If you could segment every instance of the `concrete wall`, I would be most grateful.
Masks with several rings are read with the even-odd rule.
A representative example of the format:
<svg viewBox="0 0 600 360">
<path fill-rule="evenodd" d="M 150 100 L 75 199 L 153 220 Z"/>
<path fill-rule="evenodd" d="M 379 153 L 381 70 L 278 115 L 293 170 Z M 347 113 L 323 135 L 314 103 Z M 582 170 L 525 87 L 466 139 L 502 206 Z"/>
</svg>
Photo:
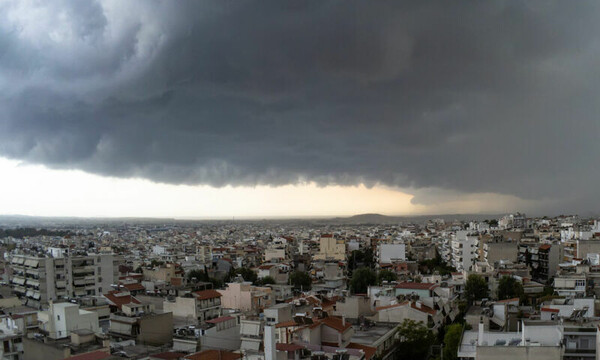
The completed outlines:
<svg viewBox="0 0 600 360">
<path fill-rule="evenodd" d="M 23 340 L 23 350 L 24 348 L 23 360 L 38 360 L 42 359 L 47 360 L 59 360 L 68 357 L 70 352 L 68 348 L 57 348 L 36 340 L 25 338 Z"/>
<path fill-rule="evenodd" d="M 172 312 L 174 317 L 185 318 L 189 318 L 196 319 L 198 315 L 196 311 L 196 300 L 193 298 L 189 298 L 177 297 L 175 302 L 165 301 L 163 303 L 163 309 L 168 312 Z"/>
<path fill-rule="evenodd" d="M 578 240 L 577 243 L 577 257 L 585 259 L 586 258 L 588 253 L 600 253 L 600 240 Z"/>
<path fill-rule="evenodd" d="M 334 311 L 334 315 L 345 316 L 350 319 L 358 319 L 359 316 L 371 316 L 374 314 L 374 310 L 371 309 L 371 303 L 369 297 L 355 296 L 347 296 L 344 301 L 338 301 L 336 304 L 336 310 Z"/>
<path fill-rule="evenodd" d="M 529 346 L 525 347 L 521 346 L 478 346 L 476 360 L 504 360 L 509 359 L 532 360 L 559 360 L 562 358 L 561 353 L 561 347 L 539 346 Z"/>
<path fill-rule="evenodd" d="M 137 339 L 138 342 L 146 345 L 157 346 L 161 346 L 172 341 L 173 337 L 173 317 L 172 313 L 168 312 L 167 313 L 157 314 L 156 313 L 151 316 L 141 318 L 139 321 L 140 327 L 140 333 Z"/>
<path fill-rule="evenodd" d="M 386 263 L 391 263 L 398 260 L 404 261 L 406 258 L 406 248 L 405 244 L 379 244 L 379 264 Z"/>
</svg>

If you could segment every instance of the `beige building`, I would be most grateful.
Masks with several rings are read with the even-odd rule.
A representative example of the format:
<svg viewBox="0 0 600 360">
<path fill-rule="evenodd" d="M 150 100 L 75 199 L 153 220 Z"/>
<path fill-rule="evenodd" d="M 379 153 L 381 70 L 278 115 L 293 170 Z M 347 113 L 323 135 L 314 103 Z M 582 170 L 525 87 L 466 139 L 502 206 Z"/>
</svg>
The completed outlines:
<svg viewBox="0 0 600 360">
<path fill-rule="evenodd" d="M 178 297 L 176 297 L 174 301 L 165 300 L 163 304 L 163 309 L 168 312 L 172 312 L 174 317 L 179 318 L 196 319 L 201 322 L 217 318 L 221 315 L 221 299 L 222 295 L 216 290 L 204 290 L 202 291 L 198 291 Z"/>
<path fill-rule="evenodd" d="M 273 301 L 271 288 L 267 287 L 260 287 L 254 286 L 249 282 L 245 282 L 241 283 L 228 283 L 226 290 L 216 290 L 222 295 L 221 302 L 223 308 L 239 310 L 243 312 L 248 312 L 258 314 L 263 309 L 272 305 Z"/>
<path fill-rule="evenodd" d="M 133 339 L 136 343 L 153 346 L 162 346 L 173 341 L 173 313 L 156 310 L 149 304 L 131 303 L 121 305 L 121 312 L 111 314 L 110 319 L 110 334 L 116 338 Z"/>
<path fill-rule="evenodd" d="M 361 316 L 370 316 L 374 315 L 374 310 L 371 305 L 370 298 L 366 296 L 348 296 L 337 300 L 333 314 L 337 316 L 344 316 L 349 319 L 357 319 Z"/>
<path fill-rule="evenodd" d="M 319 253 L 314 256 L 314 260 L 337 260 L 341 261 L 345 260 L 346 256 L 346 245 L 344 239 L 337 238 L 331 234 L 323 234 L 320 239 L 320 246 Z"/>
<path fill-rule="evenodd" d="M 163 281 L 166 283 L 171 283 L 171 279 L 179 276 L 175 265 L 171 263 L 167 263 L 167 264 L 155 267 L 151 269 L 145 268 L 143 270 L 143 279 L 146 281 Z"/>
</svg>

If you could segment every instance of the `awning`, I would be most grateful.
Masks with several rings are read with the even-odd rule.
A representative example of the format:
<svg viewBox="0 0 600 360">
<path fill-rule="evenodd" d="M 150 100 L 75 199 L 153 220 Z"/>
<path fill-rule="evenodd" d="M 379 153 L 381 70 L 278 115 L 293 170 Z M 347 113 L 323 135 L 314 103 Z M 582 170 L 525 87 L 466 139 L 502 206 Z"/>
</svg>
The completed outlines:
<svg viewBox="0 0 600 360">
<path fill-rule="evenodd" d="M 20 257 L 15 257 L 12 259 L 12 263 L 17 264 L 23 264 L 24 262 L 24 258 Z"/>
<path fill-rule="evenodd" d="M 20 277 L 14 277 L 12 281 L 12 282 L 16 284 L 23 285 L 25 284 L 25 279 Z"/>
<path fill-rule="evenodd" d="M 38 280 L 31 279 L 27 279 L 27 285 L 33 285 L 31 286 L 39 287 L 40 283 Z"/>
<path fill-rule="evenodd" d="M 42 297 L 41 296 L 40 292 L 36 292 L 33 294 L 33 298 L 37 300 L 38 300 Z"/>
<path fill-rule="evenodd" d="M 242 340 L 241 346 L 240 348 L 244 350 L 253 350 L 258 351 L 260 347 L 260 342 L 258 341 L 252 341 Z"/>
<path fill-rule="evenodd" d="M 32 267 L 38 267 L 39 263 L 39 260 L 27 259 L 25 262 L 25 266 Z"/>
<path fill-rule="evenodd" d="M 33 290 L 27 290 L 26 295 L 28 297 L 32 297 L 34 292 Z"/>
</svg>

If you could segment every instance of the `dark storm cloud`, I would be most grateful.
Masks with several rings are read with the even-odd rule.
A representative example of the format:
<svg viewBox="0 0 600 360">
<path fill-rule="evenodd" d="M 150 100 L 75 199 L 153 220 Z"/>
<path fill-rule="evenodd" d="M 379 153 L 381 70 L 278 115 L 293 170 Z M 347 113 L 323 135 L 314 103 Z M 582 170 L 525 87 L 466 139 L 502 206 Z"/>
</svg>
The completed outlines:
<svg viewBox="0 0 600 360">
<path fill-rule="evenodd" d="M 169 183 L 225 185 L 284 184 L 313 180 L 321 184 L 380 184 L 418 188 L 440 188 L 460 192 L 495 192 L 530 199 L 558 198 L 574 208 L 593 209 L 598 175 L 599 132 L 600 14 L 597 1 L 432 2 L 428 1 L 364 2 L 332 1 L 218 1 L 192 2 L 45 2 L 34 5 L 19 1 L 0 4 L 0 155 L 58 168 L 76 168 L 105 175 L 146 178 Z"/>
</svg>

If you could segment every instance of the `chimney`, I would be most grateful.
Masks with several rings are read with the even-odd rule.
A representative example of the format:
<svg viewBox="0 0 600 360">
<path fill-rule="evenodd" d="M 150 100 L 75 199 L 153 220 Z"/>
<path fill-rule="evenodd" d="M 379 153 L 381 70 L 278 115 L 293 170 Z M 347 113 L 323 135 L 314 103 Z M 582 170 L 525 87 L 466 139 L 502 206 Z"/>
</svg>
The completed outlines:
<svg viewBox="0 0 600 360">
<path fill-rule="evenodd" d="M 276 350 L 275 327 L 271 325 L 264 326 L 264 346 L 265 360 L 276 360 L 277 357 Z"/>
<path fill-rule="evenodd" d="M 480 347 L 483 343 L 484 331 L 484 326 L 483 321 L 481 318 L 478 327 L 478 344 Z"/>
</svg>

